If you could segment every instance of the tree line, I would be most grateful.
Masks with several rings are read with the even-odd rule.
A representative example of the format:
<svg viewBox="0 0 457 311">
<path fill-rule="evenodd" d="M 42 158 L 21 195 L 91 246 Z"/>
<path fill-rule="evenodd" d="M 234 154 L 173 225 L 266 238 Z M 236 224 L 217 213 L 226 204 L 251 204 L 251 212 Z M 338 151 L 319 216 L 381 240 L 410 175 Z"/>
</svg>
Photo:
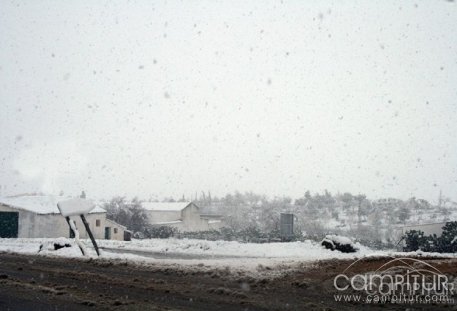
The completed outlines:
<svg viewBox="0 0 457 311">
<path fill-rule="evenodd" d="M 221 197 L 213 196 L 210 192 L 195 194 L 193 202 L 200 207 L 202 212 L 219 214 L 223 216 L 225 227 L 231 232 L 256 232 L 257 235 L 270 236 L 275 232 L 279 232 L 280 224 L 280 212 L 293 213 L 295 217 L 295 228 L 296 235 L 319 240 L 327 234 L 340 234 L 349 236 L 366 244 L 377 247 L 391 247 L 397 243 L 400 237 L 397 228 L 409 222 L 415 222 L 428 221 L 434 217 L 440 217 L 445 219 L 452 213 L 452 209 L 444 205 L 440 206 L 435 206 L 426 200 L 413 197 L 407 200 L 401 200 L 393 198 L 386 198 L 375 200 L 368 199 L 366 195 L 362 194 L 341 193 L 333 194 L 327 191 L 312 194 L 306 190 L 301 197 L 294 199 L 288 196 L 274 197 L 270 198 L 265 195 L 252 192 L 234 192 Z M 134 232 L 139 232 L 149 237 L 154 229 L 148 226 L 147 216 L 141 205 L 142 201 L 138 199 L 128 200 L 124 197 L 115 197 L 103 206 L 107 211 L 107 217 L 127 227 Z M 187 197 L 183 196 L 177 200 L 171 197 L 163 200 L 167 202 L 187 201 Z"/>
</svg>

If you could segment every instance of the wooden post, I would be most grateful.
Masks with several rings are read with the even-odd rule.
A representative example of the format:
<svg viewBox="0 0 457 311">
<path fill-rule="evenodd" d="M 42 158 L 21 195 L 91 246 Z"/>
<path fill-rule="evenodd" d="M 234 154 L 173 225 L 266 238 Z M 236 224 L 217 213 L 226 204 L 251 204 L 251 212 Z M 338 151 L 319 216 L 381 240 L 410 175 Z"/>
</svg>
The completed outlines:
<svg viewBox="0 0 457 311">
<path fill-rule="evenodd" d="M 90 229 L 89 225 L 86 220 L 84 215 L 81 214 L 80 216 L 83 223 L 90 238 L 98 256 L 100 256 L 98 245 L 97 245 L 93 235 Z"/>
<path fill-rule="evenodd" d="M 69 216 L 65 217 L 66 220 L 68 225 L 69 225 L 70 230 L 73 234 L 75 237 L 75 233 L 70 224 L 70 220 Z"/>
<path fill-rule="evenodd" d="M 68 225 L 69 225 L 70 230 L 73 234 L 76 239 L 77 235 L 77 234 L 73 229 L 70 223 L 70 219 L 68 216 L 64 218 L 66 219 Z M 80 249 L 84 257 L 86 255 L 84 250 L 78 243 L 78 246 Z"/>
</svg>

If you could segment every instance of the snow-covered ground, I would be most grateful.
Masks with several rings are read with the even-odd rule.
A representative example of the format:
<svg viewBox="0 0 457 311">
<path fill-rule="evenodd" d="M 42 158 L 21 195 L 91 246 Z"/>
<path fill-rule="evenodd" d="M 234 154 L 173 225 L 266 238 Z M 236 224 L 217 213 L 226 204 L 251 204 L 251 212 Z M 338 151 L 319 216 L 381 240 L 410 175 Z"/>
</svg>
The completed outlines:
<svg viewBox="0 0 457 311">
<path fill-rule="evenodd" d="M 109 240 L 102 240 L 98 243 L 104 247 L 137 251 L 144 251 L 160 253 L 188 254 L 199 255 L 225 257 L 244 257 L 267 258 L 296 258 L 304 260 L 313 260 L 340 257 L 341 258 L 351 258 L 355 256 L 327 250 L 318 243 L 313 241 L 308 240 L 303 242 L 277 243 L 242 243 L 234 241 L 212 241 L 192 239 L 172 239 L 158 239 L 136 240 L 130 242 L 126 242 Z M 361 250 L 358 256 L 371 253 L 373 252 L 369 249 L 360 245 Z"/>
<path fill-rule="evenodd" d="M 103 249 L 101 257 L 105 259 L 115 259 L 131 261 L 138 263 L 152 263 L 190 265 L 225 266 L 250 269 L 263 265 L 292 265 L 298 263 L 329 259 L 352 259 L 364 257 L 377 256 L 422 255 L 419 253 L 400 253 L 384 251 L 375 251 L 361 245 L 356 246 L 360 249 L 355 253 L 347 254 L 326 249 L 316 242 L 308 240 L 303 242 L 277 243 L 266 243 L 262 244 L 248 243 L 243 243 L 232 241 L 211 241 L 191 239 L 150 239 L 146 240 L 135 240 L 127 242 L 122 241 L 102 240 L 97 241 L 98 245 Z M 73 246 L 60 249 L 56 251 L 52 249 L 52 242 L 57 239 L 0 239 L 0 252 L 8 252 L 28 254 L 40 254 L 44 256 L 82 257 L 80 250 L 72 240 L 68 240 Z M 89 240 L 82 241 L 88 248 L 91 257 L 96 257 L 95 251 L 91 248 L 91 244 Z M 457 257 L 453 254 L 426 254 L 428 256 Z M 39 253 L 39 249 L 42 244 L 46 245 Z"/>
</svg>

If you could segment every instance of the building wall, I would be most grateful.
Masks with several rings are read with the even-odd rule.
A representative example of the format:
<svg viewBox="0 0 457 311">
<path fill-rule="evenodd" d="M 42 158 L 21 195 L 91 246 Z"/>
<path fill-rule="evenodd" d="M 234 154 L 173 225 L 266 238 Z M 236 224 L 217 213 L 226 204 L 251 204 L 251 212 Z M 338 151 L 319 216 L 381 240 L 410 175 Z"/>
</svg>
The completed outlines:
<svg viewBox="0 0 457 311">
<path fill-rule="evenodd" d="M 152 224 L 160 222 L 166 222 L 173 221 L 181 219 L 181 211 L 147 211 L 149 222 Z"/>
<path fill-rule="evenodd" d="M 59 214 L 45 214 L 43 215 L 19 209 L 12 208 L 4 205 L 0 205 L 0 211 L 19 212 L 18 227 L 18 238 L 45 238 L 66 237 L 70 237 L 70 229 L 64 217 Z M 106 217 L 106 213 L 86 214 L 86 219 L 93 234 L 96 239 L 104 239 L 104 232 Z M 75 219 L 77 228 L 80 234 L 80 238 L 85 239 L 89 237 L 83 224 L 79 216 L 73 216 L 69 218 Z M 96 226 L 96 220 L 99 220 L 99 226 Z"/>
<path fill-rule="evenodd" d="M 114 222 L 107 219 L 106 218 L 105 227 L 110 227 L 111 229 L 111 240 L 116 240 L 123 241 L 124 239 L 124 234 L 125 228 Z"/>
<path fill-rule="evenodd" d="M 94 213 L 92 214 L 85 215 L 85 217 L 93 234 L 96 239 L 104 239 L 105 230 L 106 222 L 106 213 Z M 79 216 L 74 216 L 70 218 L 75 220 L 81 238 L 89 238 L 83 223 Z M 98 227 L 96 224 L 96 220 L 100 220 L 100 224 Z M 59 216 L 63 218 L 60 214 Z"/>
<path fill-rule="evenodd" d="M 0 211 L 9 212 L 18 212 L 19 216 L 18 221 L 18 238 L 37 237 L 33 234 L 37 229 L 38 226 L 35 221 L 37 214 L 22 210 L 12 208 L 8 206 L 0 204 Z M 54 227 L 51 227 L 50 230 L 58 230 Z"/>
<path fill-rule="evenodd" d="M 201 219 L 198 207 L 193 204 L 191 204 L 181 211 L 182 218 L 183 222 L 182 229 L 184 231 L 204 231 L 209 230 L 208 221 Z"/>
</svg>

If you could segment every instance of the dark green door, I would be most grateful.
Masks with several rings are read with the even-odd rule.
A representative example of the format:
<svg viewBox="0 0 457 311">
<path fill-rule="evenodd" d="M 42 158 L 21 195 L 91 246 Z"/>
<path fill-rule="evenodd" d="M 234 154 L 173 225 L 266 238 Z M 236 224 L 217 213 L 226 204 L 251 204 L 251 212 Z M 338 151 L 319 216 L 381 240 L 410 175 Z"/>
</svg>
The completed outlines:
<svg viewBox="0 0 457 311">
<path fill-rule="evenodd" d="M 111 238 L 111 227 L 105 227 L 105 239 L 110 240 Z"/>
<path fill-rule="evenodd" d="M 0 237 L 3 238 L 17 238 L 18 236 L 18 212 L 0 212 Z"/>
</svg>

